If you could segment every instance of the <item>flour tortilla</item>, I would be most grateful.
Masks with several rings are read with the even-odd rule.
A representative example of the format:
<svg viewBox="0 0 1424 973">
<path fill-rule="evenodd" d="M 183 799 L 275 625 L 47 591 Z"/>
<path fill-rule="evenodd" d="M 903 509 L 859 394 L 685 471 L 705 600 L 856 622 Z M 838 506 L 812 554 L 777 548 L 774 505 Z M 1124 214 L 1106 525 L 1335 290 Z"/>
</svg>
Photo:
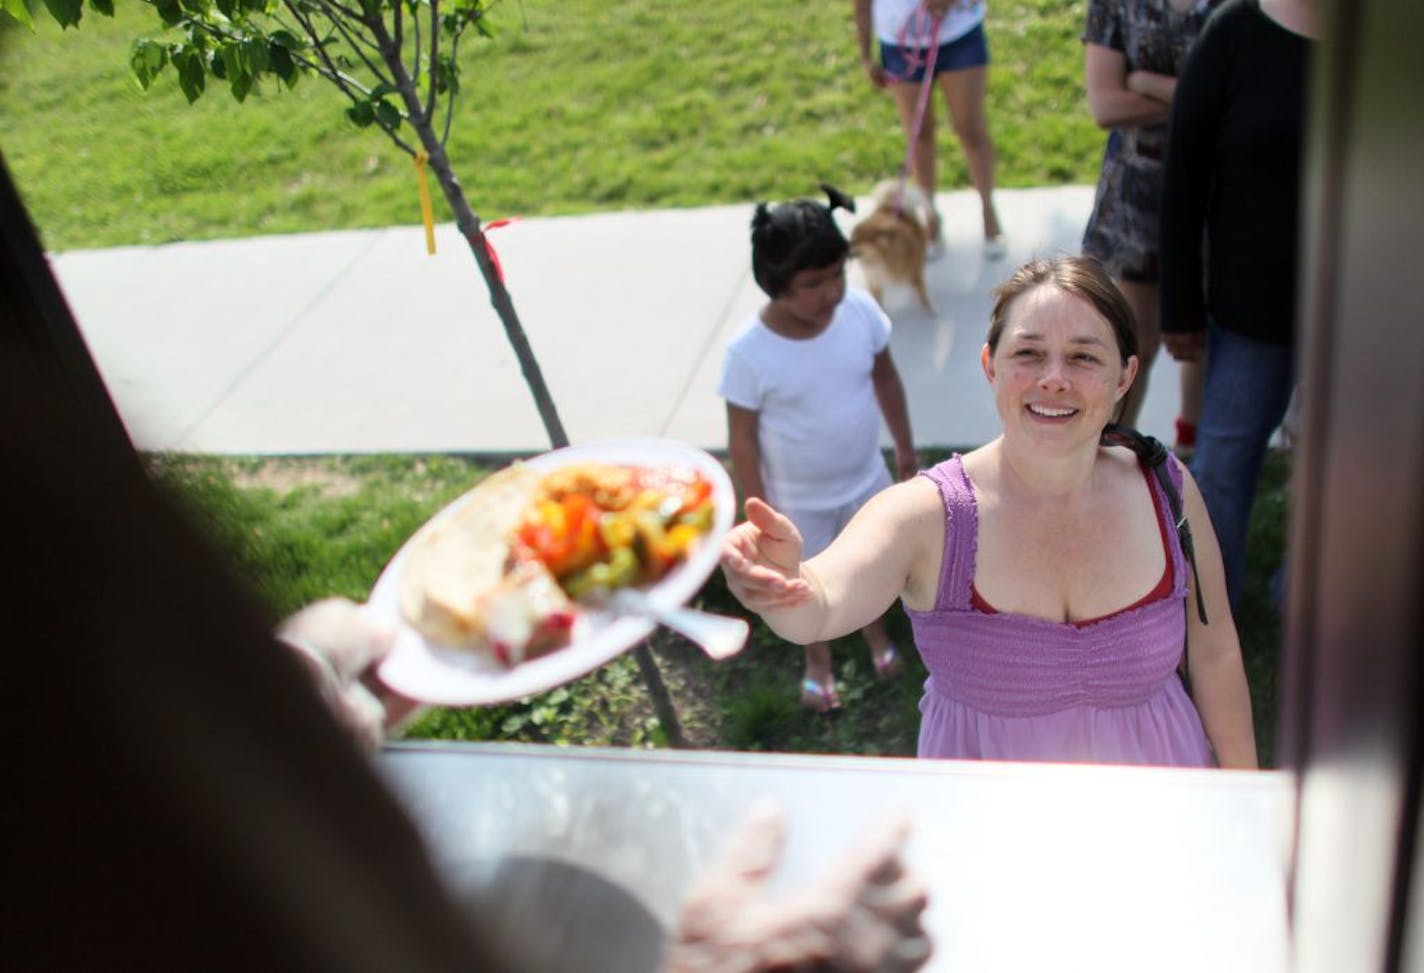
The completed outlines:
<svg viewBox="0 0 1424 973">
<path fill-rule="evenodd" d="M 412 539 L 400 579 L 401 616 L 428 640 L 445 647 L 472 650 L 506 665 L 521 661 L 545 618 L 554 613 L 575 610 L 542 563 L 522 559 L 516 567 L 511 558 L 511 537 L 532 502 L 543 475 L 519 463 L 490 475 L 474 489 L 454 514 L 431 523 Z M 502 659 L 495 651 L 494 641 L 501 642 Z M 491 632 L 491 624 L 498 618 L 498 632 Z"/>
</svg>

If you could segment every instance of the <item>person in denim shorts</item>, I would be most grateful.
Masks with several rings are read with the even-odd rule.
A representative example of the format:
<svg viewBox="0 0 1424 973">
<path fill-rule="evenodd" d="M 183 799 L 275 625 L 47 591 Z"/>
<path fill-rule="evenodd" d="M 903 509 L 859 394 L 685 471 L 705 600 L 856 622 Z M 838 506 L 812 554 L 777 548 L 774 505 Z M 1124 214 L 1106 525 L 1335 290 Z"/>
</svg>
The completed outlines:
<svg viewBox="0 0 1424 973">
<path fill-rule="evenodd" d="M 980 0 L 854 0 L 854 12 L 861 63 L 873 86 L 892 92 L 907 138 L 914 129 L 917 100 L 932 55 L 934 78 L 944 98 L 955 134 L 965 155 L 969 175 L 981 201 L 986 253 L 995 258 L 1005 252 L 1002 229 L 993 201 L 996 153 L 988 129 L 985 100 L 989 54 L 984 30 L 985 4 Z M 937 178 L 934 112 L 927 107 L 910 157 L 913 178 L 933 205 Z M 931 217 L 932 256 L 943 251 L 938 212 Z M 878 41 L 879 60 L 872 59 L 871 42 L 872 32 Z M 940 26 L 934 37 L 929 34 L 937 18 Z"/>
</svg>

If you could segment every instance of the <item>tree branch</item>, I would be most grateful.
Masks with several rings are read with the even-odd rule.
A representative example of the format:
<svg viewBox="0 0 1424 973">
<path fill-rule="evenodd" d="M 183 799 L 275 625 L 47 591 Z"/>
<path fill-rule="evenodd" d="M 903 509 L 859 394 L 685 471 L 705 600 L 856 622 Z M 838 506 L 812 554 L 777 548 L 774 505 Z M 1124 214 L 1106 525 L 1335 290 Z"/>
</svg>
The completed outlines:
<svg viewBox="0 0 1424 973">
<path fill-rule="evenodd" d="M 293 56 L 304 66 L 332 83 L 354 103 L 369 98 L 373 90 L 340 69 L 332 59 L 315 26 L 303 10 L 296 9 L 296 4 L 288 2 L 285 7 L 295 17 L 298 28 L 312 43 L 312 50 L 316 52 L 316 61 L 299 51 L 292 51 Z M 377 80 L 385 80 L 378 73 Z"/>
<path fill-rule="evenodd" d="M 348 6 L 336 0 L 305 0 L 306 4 L 315 8 L 320 15 L 328 17 L 332 16 L 331 11 L 335 11 L 347 20 L 362 24 L 366 24 L 366 14 L 359 9 Z M 288 0 L 287 6 L 291 7 L 294 0 Z"/>
<path fill-rule="evenodd" d="M 212 37 L 225 41 L 237 41 L 243 39 L 237 34 L 217 27 L 205 21 L 190 19 L 185 22 L 191 27 L 195 28 Z"/>
<path fill-rule="evenodd" d="M 440 143 L 442 150 L 446 147 L 450 135 L 456 91 L 456 85 L 451 83 L 448 89 L 448 95 L 446 113 Z M 461 36 L 458 32 L 453 36 L 451 44 L 451 62 L 455 63 L 458 53 L 458 47 Z"/>
<path fill-rule="evenodd" d="M 417 150 L 414 146 L 408 143 L 398 135 L 396 130 L 388 126 L 377 117 L 375 124 L 383 131 L 396 147 L 403 151 L 412 158 L 416 156 Z"/>
<path fill-rule="evenodd" d="M 329 64 L 329 59 L 324 63 L 313 59 L 300 52 L 293 52 L 293 58 L 308 70 L 336 86 L 340 92 L 354 103 L 365 99 L 361 96 L 369 96 L 369 90 L 356 79 L 341 73 Z"/>
<path fill-rule="evenodd" d="M 430 0 L 430 47 L 427 96 L 425 102 L 425 116 L 433 121 L 437 92 L 439 73 L 438 55 L 440 30 L 439 21 L 439 0 Z M 420 61 L 418 54 L 415 64 L 419 65 Z"/>
<path fill-rule="evenodd" d="M 377 81 L 390 84 L 392 80 L 384 74 L 367 52 L 367 48 L 376 53 L 380 53 L 380 46 L 361 36 L 341 17 L 332 12 L 335 5 L 328 4 L 326 0 L 321 0 L 322 4 L 330 9 L 323 9 L 322 14 L 340 34 L 343 40 Z M 363 20 L 356 21 L 369 30 L 371 22 Z M 309 27 L 309 34 L 315 38 L 314 27 Z"/>
</svg>

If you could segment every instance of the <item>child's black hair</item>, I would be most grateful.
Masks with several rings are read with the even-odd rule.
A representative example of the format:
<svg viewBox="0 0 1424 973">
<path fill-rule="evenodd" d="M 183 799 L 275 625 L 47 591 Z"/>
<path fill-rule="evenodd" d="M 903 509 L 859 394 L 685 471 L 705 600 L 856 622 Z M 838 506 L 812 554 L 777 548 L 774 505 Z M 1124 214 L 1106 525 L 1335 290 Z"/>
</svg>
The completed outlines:
<svg viewBox="0 0 1424 973">
<path fill-rule="evenodd" d="M 833 212 L 837 207 L 855 212 L 854 201 L 833 186 L 822 182 L 821 187 L 828 196 L 829 206 L 805 198 L 772 206 L 764 202 L 757 205 L 751 224 L 752 264 L 754 280 L 769 297 L 776 298 L 785 292 L 795 274 L 803 270 L 824 268 L 847 257 L 850 245 L 834 221 Z"/>
</svg>

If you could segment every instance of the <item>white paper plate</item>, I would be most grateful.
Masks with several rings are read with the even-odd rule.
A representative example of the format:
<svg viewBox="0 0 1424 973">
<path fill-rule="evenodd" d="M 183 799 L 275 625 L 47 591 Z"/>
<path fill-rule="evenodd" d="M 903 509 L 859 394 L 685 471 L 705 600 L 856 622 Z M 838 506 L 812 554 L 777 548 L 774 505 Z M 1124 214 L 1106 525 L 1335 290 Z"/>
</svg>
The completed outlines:
<svg viewBox="0 0 1424 973">
<path fill-rule="evenodd" d="M 366 610 L 398 624 L 396 645 L 378 669 L 381 680 L 396 691 L 421 702 L 450 706 L 482 705 L 508 701 L 555 688 L 583 676 L 649 636 L 655 625 L 651 620 L 580 608 L 570 645 L 507 670 L 472 653 L 446 649 L 430 643 L 401 619 L 399 603 L 400 575 L 410 540 L 391 559 L 372 589 Z M 718 564 L 722 539 L 735 520 L 735 493 L 722 463 L 705 452 L 675 441 L 648 438 L 606 441 L 556 450 L 526 461 L 529 467 L 544 473 L 573 464 L 598 463 L 653 467 L 681 466 L 698 470 L 711 482 L 715 523 L 694 552 L 658 583 L 646 589 L 647 596 L 661 608 L 681 607 L 695 595 Z M 442 509 L 431 522 L 450 516 L 471 498 L 468 492 Z"/>
</svg>

